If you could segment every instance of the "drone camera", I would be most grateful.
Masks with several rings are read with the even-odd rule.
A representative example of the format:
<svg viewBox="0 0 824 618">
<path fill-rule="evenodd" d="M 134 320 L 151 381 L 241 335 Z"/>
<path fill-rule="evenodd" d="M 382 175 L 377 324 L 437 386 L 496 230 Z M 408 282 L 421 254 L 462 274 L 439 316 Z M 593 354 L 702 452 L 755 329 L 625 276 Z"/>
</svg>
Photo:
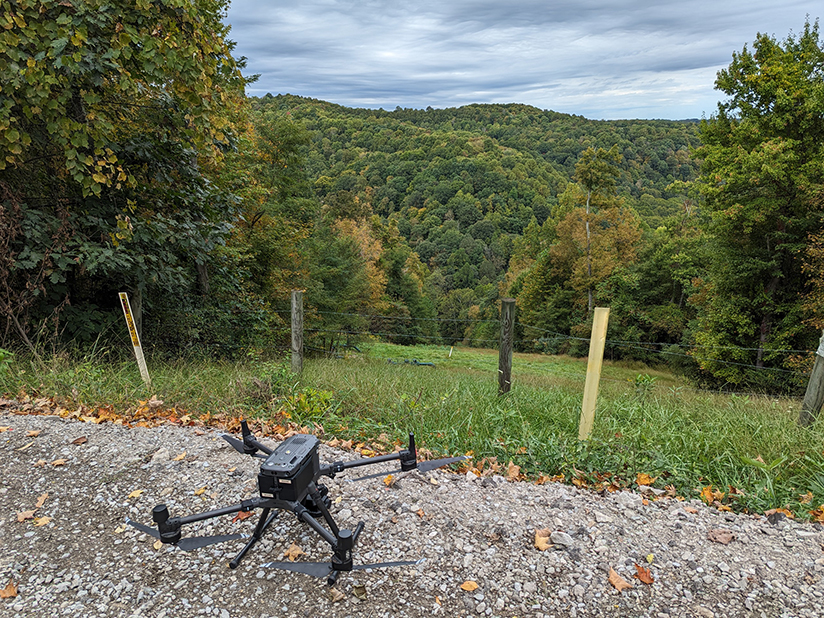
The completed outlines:
<svg viewBox="0 0 824 618">
<path fill-rule="evenodd" d="M 318 449 L 319 441 L 317 437 L 309 434 L 290 436 L 276 448 L 261 466 L 258 478 L 259 490 L 261 495 L 282 500 L 300 502 L 307 496 L 309 486 L 317 476 L 320 468 Z"/>
</svg>

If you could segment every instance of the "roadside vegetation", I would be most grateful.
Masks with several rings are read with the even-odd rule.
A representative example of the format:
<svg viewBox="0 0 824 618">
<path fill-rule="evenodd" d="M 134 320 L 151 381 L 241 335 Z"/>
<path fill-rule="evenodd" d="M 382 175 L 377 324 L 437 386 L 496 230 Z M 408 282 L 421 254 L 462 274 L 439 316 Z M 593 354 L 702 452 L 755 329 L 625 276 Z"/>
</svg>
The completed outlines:
<svg viewBox="0 0 824 618">
<path fill-rule="evenodd" d="M 685 385 L 673 375 L 637 365 L 606 362 L 592 439 L 582 444 L 576 438 L 587 363 L 576 358 L 515 354 L 512 393 L 497 396 L 496 351 L 458 348 L 438 346 L 407 347 L 375 343 L 346 354 L 345 358 L 307 360 L 301 377 L 291 374 L 288 364 L 274 361 L 149 360 L 153 389 L 147 391 L 132 360 L 102 354 L 79 361 L 56 355 L 40 367 L 27 358 L 6 358 L 0 369 L 0 388 L 7 397 L 20 397 L 37 408 L 37 399 L 51 412 L 134 423 L 197 422 L 234 428 L 239 418 L 249 418 L 270 435 L 299 426 L 320 434 L 327 440 L 352 441 L 352 446 L 373 451 L 390 451 L 405 442 L 407 432 L 414 431 L 422 448 L 434 454 L 471 453 L 473 472 L 524 478 L 539 482 L 558 480 L 599 491 L 650 487 L 672 498 L 701 498 L 719 508 L 758 512 L 784 508 L 798 517 L 824 519 L 824 425 L 797 426 L 798 400 L 761 396 L 700 392 Z M 434 362 L 435 368 L 406 361 Z"/>
</svg>

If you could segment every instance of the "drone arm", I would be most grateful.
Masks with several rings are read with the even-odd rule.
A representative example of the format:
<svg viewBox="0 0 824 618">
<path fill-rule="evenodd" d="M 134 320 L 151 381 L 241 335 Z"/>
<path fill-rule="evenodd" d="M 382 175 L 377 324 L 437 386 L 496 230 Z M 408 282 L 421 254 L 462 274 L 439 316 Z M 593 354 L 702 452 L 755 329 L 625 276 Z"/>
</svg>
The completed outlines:
<svg viewBox="0 0 824 618">
<path fill-rule="evenodd" d="M 180 527 L 180 526 L 237 512 L 254 510 L 269 500 L 261 498 L 252 498 L 235 505 L 182 517 L 170 518 L 167 523 L 171 526 Z"/>
</svg>

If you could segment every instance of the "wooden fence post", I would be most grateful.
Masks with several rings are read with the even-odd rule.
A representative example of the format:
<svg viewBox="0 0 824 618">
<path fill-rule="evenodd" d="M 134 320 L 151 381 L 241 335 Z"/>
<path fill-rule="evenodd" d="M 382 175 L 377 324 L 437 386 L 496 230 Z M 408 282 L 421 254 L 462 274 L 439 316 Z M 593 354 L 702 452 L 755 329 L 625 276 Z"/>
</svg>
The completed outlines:
<svg viewBox="0 0 824 618">
<path fill-rule="evenodd" d="M 824 403 L 824 331 L 822 331 L 822 336 L 815 356 L 815 360 L 806 391 L 799 417 L 799 424 L 803 426 L 809 426 L 815 421 Z"/>
<path fill-rule="evenodd" d="M 609 308 L 595 308 L 587 367 L 587 373 L 582 406 L 582 411 L 579 423 L 579 440 L 588 439 L 592 429 L 596 404 L 606 336 L 609 312 Z"/>
<path fill-rule="evenodd" d="M 303 308 L 302 291 L 298 290 L 292 290 L 291 307 L 291 368 L 293 373 L 298 374 L 302 373 L 303 359 Z"/>
<path fill-rule="evenodd" d="M 499 368 L 498 372 L 499 384 L 499 396 L 509 392 L 511 387 L 511 375 L 513 351 L 514 315 L 515 299 L 509 298 L 504 298 L 501 302 L 501 331 L 499 351 Z"/>
<path fill-rule="evenodd" d="M 143 352 L 139 334 L 135 322 L 127 293 L 121 292 L 119 296 L 122 308 L 129 332 L 141 376 L 147 388 L 151 389 L 151 382 Z"/>
</svg>

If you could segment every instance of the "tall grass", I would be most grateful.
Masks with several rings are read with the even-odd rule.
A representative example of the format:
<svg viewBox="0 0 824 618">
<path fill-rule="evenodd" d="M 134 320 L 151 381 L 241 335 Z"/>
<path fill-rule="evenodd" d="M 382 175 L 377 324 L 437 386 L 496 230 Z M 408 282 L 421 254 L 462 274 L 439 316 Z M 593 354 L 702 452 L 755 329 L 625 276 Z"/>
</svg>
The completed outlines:
<svg viewBox="0 0 824 618">
<path fill-rule="evenodd" d="M 110 405 L 123 412 L 153 395 L 190 414 L 270 417 L 288 412 L 295 423 L 321 425 L 327 434 L 371 443 L 381 434 L 402 441 L 408 432 L 415 432 L 420 445 L 435 453 L 472 453 L 476 459 L 495 458 L 504 465 L 511 461 L 529 476 L 560 476 L 591 486 L 630 485 L 640 472 L 656 478 L 655 485 L 689 498 L 708 485 L 727 494 L 722 501 L 736 509 L 762 510 L 787 506 L 802 516 L 824 503 L 824 421 L 803 429 L 796 424 L 799 403 L 793 400 L 694 392 L 680 385 L 676 377 L 643 368 L 606 364 L 592 438 L 582 444 L 576 438 L 586 366 L 580 360 L 516 354 L 512 391 L 504 397 L 497 395 L 496 355 L 480 351 L 454 350 L 450 359 L 448 348 L 406 348 L 377 344 L 366 354 L 338 360 L 306 360 L 301 378 L 291 375 L 285 363 L 269 362 L 226 363 L 204 360 L 164 362 L 150 358 L 153 391 L 147 391 L 133 362 L 98 355 L 93 358 L 52 357 L 45 370 L 19 357 L 5 363 L 0 376 L 0 389 L 10 395 L 23 391 L 31 395 L 56 397 L 65 404 Z M 437 363 L 435 368 L 402 363 L 410 358 Z"/>
</svg>

